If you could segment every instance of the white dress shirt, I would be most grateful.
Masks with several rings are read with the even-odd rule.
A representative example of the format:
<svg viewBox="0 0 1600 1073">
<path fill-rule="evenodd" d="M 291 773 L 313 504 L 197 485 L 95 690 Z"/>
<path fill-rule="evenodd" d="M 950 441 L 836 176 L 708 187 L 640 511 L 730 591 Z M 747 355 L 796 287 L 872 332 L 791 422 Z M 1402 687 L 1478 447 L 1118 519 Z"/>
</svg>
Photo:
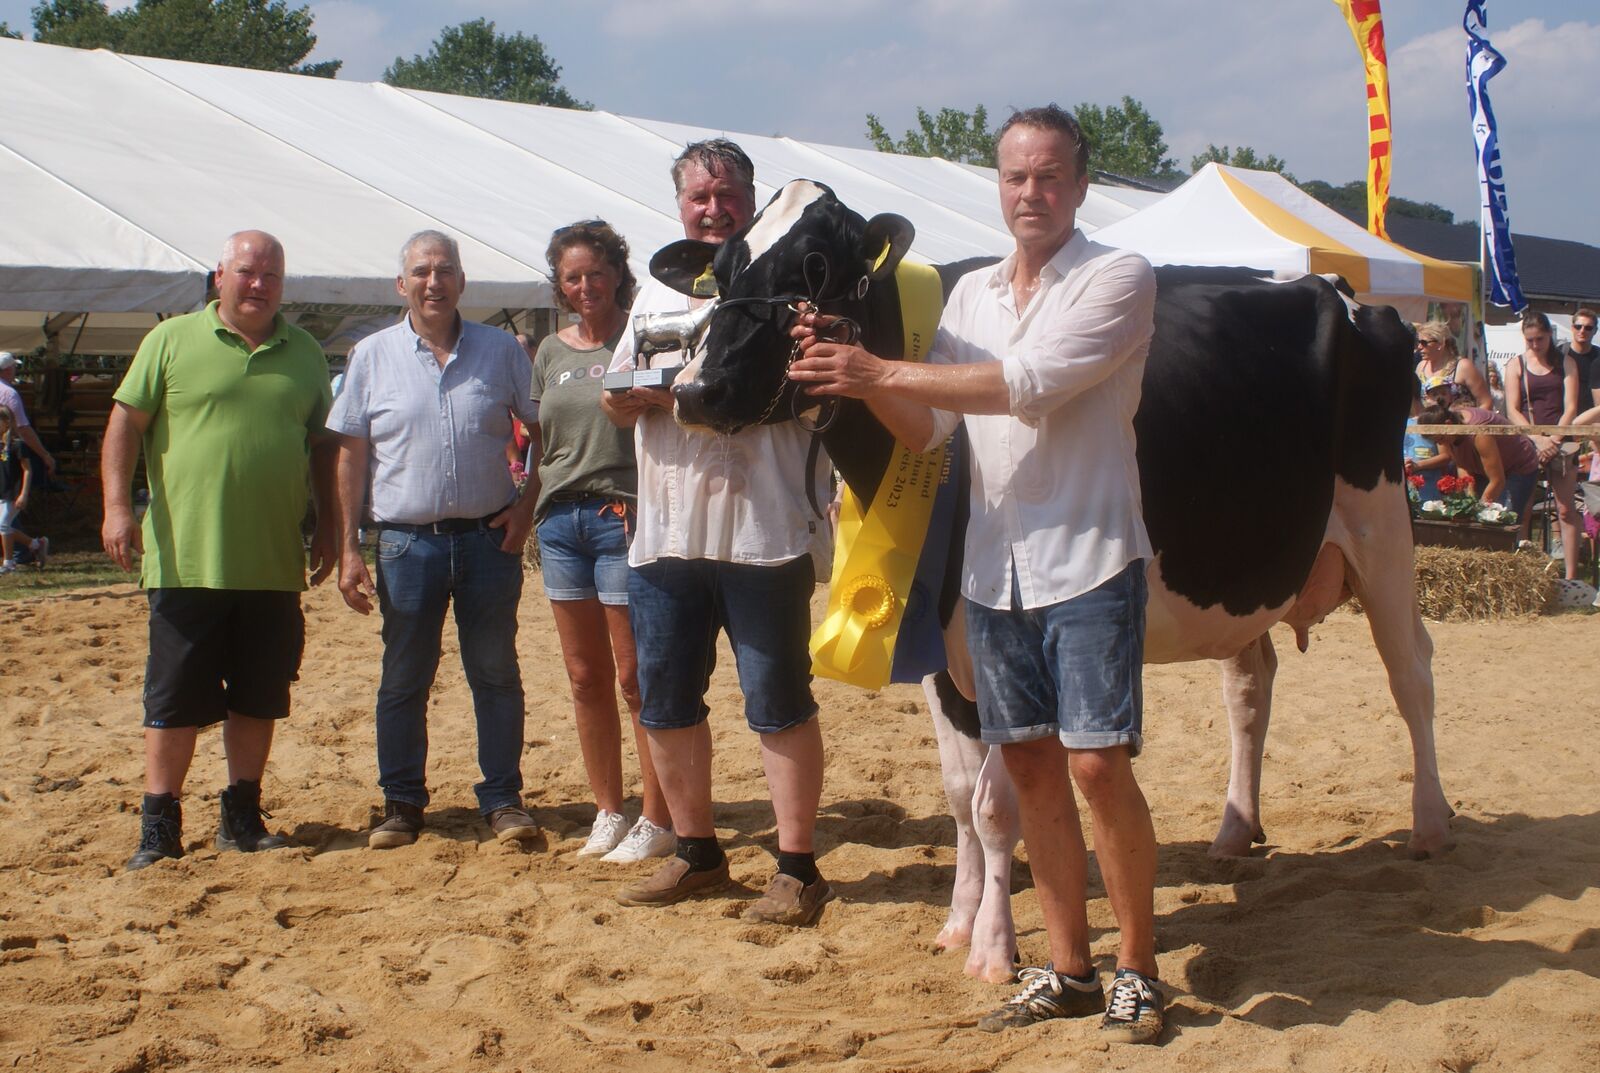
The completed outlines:
<svg viewBox="0 0 1600 1073">
<path fill-rule="evenodd" d="M 805 494 L 806 480 L 815 481 L 816 503 L 826 508 L 831 464 L 824 450 L 809 474 L 806 465 L 811 436 L 794 422 L 751 427 L 730 436 L 682 428 L 669 413 L 654 408 L 640 415 L 635 431 L 638 472 L 637 528 L 628 559 L 635 568 L 663 558 L 701 559 L 760 565 L 780 565 L 810 553 L 819 579 L 827 578 L 831 569 L 832 526 L 814 512 Z M 689 307 L 690 299 L 655 280 L 643 282 L 611 364 L 611 371 L 633 369 L 636 350 L 632 329 L 634 314 L 675 311 Z M 681 363 L 681 356 L 656 355 L 656 366 Z"/>
<path fill-rule="evenodd" d="M 964 419 L 971 444 L 972 497 L 964 564 L 963 594 L 978 604 L 999 610 L 1012 608 L 1013 567 L 1023 609 L 1045 607 L 1088 592 L 1121 571 L 1130 562 L 1153 554 L 1142 519 L 1133 423 L 1153 327 L 1155 283 L 1152 267 L 1139 254 L 1094 244 L 1077 231 L 1041 272 L 1039 288 L 1022 311 L 1016 308 L 1010 284 L 1016 255 L 959 279 L 945 310 L 928 360 L 952 364 L 1000 361 L 1010 397 L 1009 415 L 961 415 L 935 410 L 935 447 Z"/>
</svg>

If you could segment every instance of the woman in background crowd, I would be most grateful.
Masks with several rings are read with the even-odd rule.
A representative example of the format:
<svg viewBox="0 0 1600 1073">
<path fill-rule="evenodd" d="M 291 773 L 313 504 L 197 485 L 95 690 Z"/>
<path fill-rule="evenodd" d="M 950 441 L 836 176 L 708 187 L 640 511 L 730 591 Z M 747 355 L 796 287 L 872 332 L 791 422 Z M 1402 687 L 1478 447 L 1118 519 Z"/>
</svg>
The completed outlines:
<svg viewBox="0 0 1600 1073">
<path fill-rule="evenodd" d="M 1554 346 L 1550 322 L 1544 314 L 1535 312 L 1524 315 L 1522 330 L 1526 348 L 1522 355 L 1510 361 L 1506 370 L 1508 418 L 1513 425 L 1571 425 L 1578 416 L 1578 373 L 1575 363 Z M 1556 500 L 1566 579 L 1577 577 L 1580 522 L 1575 497 L 1577 475 L 1573 460 L 1563 451 L 1559 438 L 1536 436 L 1532 438 Z"/>
<path fill-rule="evenodd" d="M 1489 386 L 1473 362 L 1460 358 L 1454 338 L 1444 321 L 1428 321 L 1417 328 L 1417 352 L 1419 359 L 1415 370 L 1424 396 L 1434 397 L 1442 394 L 1445 406 L 1463 403 L 1492 411 L 1494 406 Z"/>
</svg>

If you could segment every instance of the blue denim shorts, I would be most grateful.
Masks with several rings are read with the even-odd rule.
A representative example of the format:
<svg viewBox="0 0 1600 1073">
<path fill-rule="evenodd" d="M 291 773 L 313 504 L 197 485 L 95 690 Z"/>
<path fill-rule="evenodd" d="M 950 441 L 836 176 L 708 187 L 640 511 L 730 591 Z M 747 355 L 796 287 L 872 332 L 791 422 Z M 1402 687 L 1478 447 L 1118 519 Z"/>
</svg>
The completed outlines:
<svg viewBox="0 0 1600 1073">
<path fill-rule="evenodd" d="M 1135 560 L 1117 575 L 1088 592 L 1060 603 L 1024 611 L 1014 581 L 1011 610 L 997 610 L 967 601 L 967 637 L 975 671 L 982 741 L 991 744 L 1017 743 L 1057 735 L 1065 748 L 1083 750 L 1127 746 L 1132 756 L 1142 749 L 1142 666 L 1147 588 L 1144 560 Z"/>
<path fill-rule="evenodd" d="M 668 730 L 692 727 L 704 721 L 710 712 L 703 699 L 715 664 L 717 632 L 726 629 L 736 662 L 748 726 L 759 733 L 775 733 L 804 723 L 818 712 L 811 690 L 810 601 L 815 585 L 814 567 L 808 554 L 787 563 L 769 566 L 664 558 L 634 569 L 630 581 L 630 614 L 635 640 L 642 707 L 639 721 L 647 728 Z"/>
<path fill-rule="evenodd" d="M 634 507 L 622 500 L 590 495 L 581 499 L 565 499 L 552 502 L 536 530 L 541 556 L 541 571 L 546 594 L 551 601 L 569 601 L 598 598 L 602 604 L 621 606 L 628 605 L 628 545 L 634 519 Z"/>
</svg>

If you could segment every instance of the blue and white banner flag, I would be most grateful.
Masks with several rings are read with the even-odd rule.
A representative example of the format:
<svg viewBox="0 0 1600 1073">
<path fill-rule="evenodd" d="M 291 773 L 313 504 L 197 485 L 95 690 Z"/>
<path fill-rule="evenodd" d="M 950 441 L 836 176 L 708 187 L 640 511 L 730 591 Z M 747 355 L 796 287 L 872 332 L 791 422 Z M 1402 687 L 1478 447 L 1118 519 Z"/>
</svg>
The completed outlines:
<svg viewBox="0 0 1600 1073">
<path fill-rule="evenodd" d="M 1491 284 L 1490 300 L 1496 305 L 1508 306 L 1519 313 L 1528 303 L 1521 291 L 1508 219 L 1506 190 L 1498 145 L 1497 128 L 1488 93 L 1488 82 L 1506 66 L 1506 59 L 1492 47 L 1487 37 L 1487 0 L 1467 0 L 1463 23 L 1467 38 L 1466 70 L 1469 108 L 1477 150 L 1477 160 L 1481 199 L 1481 233 L 1488 246 L 1488 265 Z"/>
</svg>

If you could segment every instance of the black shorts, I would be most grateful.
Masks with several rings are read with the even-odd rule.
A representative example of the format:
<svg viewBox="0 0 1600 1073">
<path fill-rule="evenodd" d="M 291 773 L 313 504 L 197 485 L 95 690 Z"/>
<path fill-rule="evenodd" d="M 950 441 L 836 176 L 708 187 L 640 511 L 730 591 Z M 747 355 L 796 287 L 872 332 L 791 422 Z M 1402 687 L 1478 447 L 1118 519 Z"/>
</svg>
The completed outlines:
<svg viewBox="0 0 1600 1073">
<path fill-rule="evenodd" d="M 289 714 L 290 683 L 296 680 L 304 646 L 304 623 L 299 592 L 168 588 L 149 591 L 150 617 L 149 649 L 144 688 L 145 726 L 160 729 L 207 726 L 225 720 L 229 712 L 261 719 L 280 719 Z"/>
</svg>

